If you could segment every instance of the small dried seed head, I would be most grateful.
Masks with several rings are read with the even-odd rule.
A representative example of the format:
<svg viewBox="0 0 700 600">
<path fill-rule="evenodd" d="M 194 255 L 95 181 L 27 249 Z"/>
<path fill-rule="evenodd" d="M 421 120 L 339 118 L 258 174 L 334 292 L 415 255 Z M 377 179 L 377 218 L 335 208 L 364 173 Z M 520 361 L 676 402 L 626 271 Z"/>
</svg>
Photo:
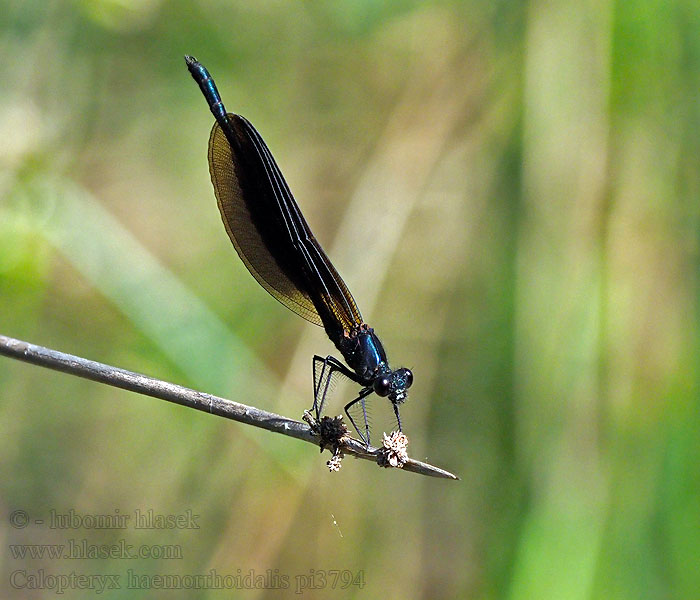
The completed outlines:
<svg viewBox="0 0 700 600">
<path fill-rule="evenodd" d="M 331 417 L 323 416 L 318 425 L 321 445 L 325 447 L 330 447 L 336 450 L 342 437 L 348 433 L 348 429 L 344 423 L 342 416 Z"/>
<path fill-rule="evenodd" d="M 391 467 L 402 468 L 409 458 L 407 451 L 408 440 L 407 436 L 400 431 L 394 431 L 389 434 L 384 433 L 381 451 L 378 460 L 379 465 L 387 468 Z"/>
<path fill-rule="evenodd" d="M 343 456 L 341 453 L 338 452 L 326 463 L 328 467 L 330 472 L 335 472 L 339 471 L 341 467 L 341 463 Z"/>
</svg>

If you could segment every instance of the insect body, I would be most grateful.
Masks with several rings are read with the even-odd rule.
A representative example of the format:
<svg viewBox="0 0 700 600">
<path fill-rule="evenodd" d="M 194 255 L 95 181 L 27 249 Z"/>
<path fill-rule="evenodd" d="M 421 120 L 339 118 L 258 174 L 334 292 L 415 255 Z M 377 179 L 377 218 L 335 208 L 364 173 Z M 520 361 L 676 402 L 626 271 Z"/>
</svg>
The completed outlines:
<svg viewBox="0 0 700 600">
<path fill-rule="evenodd" d="M 331 356 L 313 358 L 314 384 L 314 401 L 312 409 L 319 420 L 333 378 L 340 373 L 361 386 L 360 395 L 345 406 L 345 412 L 363 441 L 369 446 L 370 436 L 365 400 L 373 392 L 390 400 L 401 430 L 399 405 L 405 401 L 413 379 L 411 371 L 405 368 L 391 370 L 383 346 L 372 328 L 365 324 L 351 293 L 313 235 L 267 146 L 255 128 L 242 116 L 226 112 L 213 79 L 205 67 L 194 58 L 187 55 L 186 64 L 205 97 L 216 120 L 210 136 L 208 157 L 211 177 L 224 226 L 241 259 L 254 277 L 270 294 L 290 309 L 311 322 L 322 326 L 345 360 L 348 366 Z M 359 426 L 349 410 L 360 404 L 363 422 Z"/>
</svg>

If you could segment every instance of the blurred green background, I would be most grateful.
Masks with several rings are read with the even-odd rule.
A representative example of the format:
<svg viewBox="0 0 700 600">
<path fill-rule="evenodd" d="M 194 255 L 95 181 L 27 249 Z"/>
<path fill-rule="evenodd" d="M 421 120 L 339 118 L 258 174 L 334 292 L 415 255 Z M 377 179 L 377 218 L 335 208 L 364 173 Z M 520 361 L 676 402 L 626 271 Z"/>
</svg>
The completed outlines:
<svg viewBox="0 0 700 600">
<path fill-rule="evenodd" d="M 575 599 L 695 598 L 700 588 L 699 234 L 700 217 L 700 4 L 695 0 L 503 2 L 251 2 L 136 0 L 0 1 L 0 10 L 0 333 L 151 375 L 299 418 L 311 399 L 311 356 L 335 351 L 323 332 L 284 309 L 258 286 L 236 255 L 222 227 L 208 176 L 206 147 L 213 118 L 184 65 L 183 54 L 195 54 L 213 73 L 228 109 L 248 116 L 266 139 L 314 231 L 383 340 L 393 364 L 412 367 L 416 381 L 402 414 L 412 455 L 460 474 L 461 482 L 437 480 L 346 459 L 340 473 L 330 475 L 314 447 L 188 409 L 0 358 L 0 587 L 3 597 L 54 598 L 56 587 L 32 590 L 11 574 L 120 574 L 122 589 L 103 593 L 109 598 L 288 598 L 314 572 L 318 576 L 304 597 Z M 183 557 L 172 560 L 19 558 L 9 544 L 67 544 L 70 539 L 96 544 L 177 544 Z M 51 530 L 50 511 L 72 511 L 77 515 L 193 512 L 200 529 Z M 127 589 L 127 570 L 144 575 L 286 575 L 290 589 L 194 590 Z M 332 586 L 331 569 L 363 576 L 365 585 Z M 31 525 L 18 529 L 7 515 L 26 510 Z M 64 597 L 90 597 L 97 592 L 68 590 Z"/>
</svg>

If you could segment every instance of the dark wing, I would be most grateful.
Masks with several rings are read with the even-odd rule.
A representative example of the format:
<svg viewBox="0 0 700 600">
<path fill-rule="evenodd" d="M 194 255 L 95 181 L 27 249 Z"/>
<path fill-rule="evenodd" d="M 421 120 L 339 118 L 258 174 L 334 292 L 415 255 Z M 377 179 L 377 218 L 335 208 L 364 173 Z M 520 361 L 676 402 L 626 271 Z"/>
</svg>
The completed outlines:
<svg viewBox="0 0 700 600">
<path fill-rule="evenodd" d="M 214 123 L 209 142 L 209 158 L 210 172 L 223 222 L 230 238 L 239 255 L 251 273 L 269 293 L 293 311 L 313 323 L 333 329 L 351 330 L 362 323 L 362 318 L 350 292 L 312 234 L 267 146 L 253 126 L 243 117 L 228 113 L 229 131 L 225 132 L 219 123 Z"/>
</svg>

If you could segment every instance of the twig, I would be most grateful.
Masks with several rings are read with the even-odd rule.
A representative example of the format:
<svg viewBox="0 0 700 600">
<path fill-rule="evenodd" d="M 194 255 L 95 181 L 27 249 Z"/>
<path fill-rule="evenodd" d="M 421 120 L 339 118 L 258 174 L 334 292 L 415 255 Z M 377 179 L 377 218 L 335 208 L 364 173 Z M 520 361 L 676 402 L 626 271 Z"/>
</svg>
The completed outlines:
<svg viewBox="0 0 700 600">
<path fill-rule="evenodd" d="M 116 387 L 157 398 L 282 434 L 317 445 L 319 441 L 307 424 L 256 408 L 133 372 L 0 335 L 0 354 L 36 365 L 81 377 Z M 383 452 L 375 448 L 366 448 L 362 442 L 346 436 L 340 441 L 339 448 L 340 452 L 376 462 Z M 452 479 L 460 479 L 453 474 L 424 462 L 409 459 L 403 466 L 403 470 L 430 476 Z"/>
</svg>

